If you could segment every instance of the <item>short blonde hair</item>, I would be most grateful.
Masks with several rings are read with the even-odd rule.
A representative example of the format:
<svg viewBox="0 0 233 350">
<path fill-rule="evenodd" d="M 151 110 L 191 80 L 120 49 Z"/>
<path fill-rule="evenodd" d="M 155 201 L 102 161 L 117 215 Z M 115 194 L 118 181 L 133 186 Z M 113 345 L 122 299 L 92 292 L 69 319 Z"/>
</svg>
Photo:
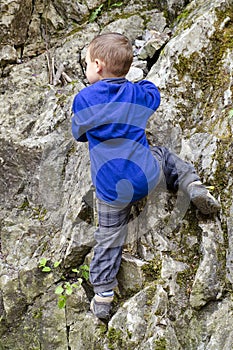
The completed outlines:
<svg viewBox="0 0 233 350">
<path fill-rule="evenodd" d="M 97 36 L 92 40 L 89 46 L 89 52 L 91 61 L 98 59 L 102 60 L 105 63 L 107 71 L 118 77 L 125 76 L 128 72 L 133 60 L 133 52 L 132 45 L 130 41 L 126 36 L 119 33 L 106 33 Z"/>
</svg>

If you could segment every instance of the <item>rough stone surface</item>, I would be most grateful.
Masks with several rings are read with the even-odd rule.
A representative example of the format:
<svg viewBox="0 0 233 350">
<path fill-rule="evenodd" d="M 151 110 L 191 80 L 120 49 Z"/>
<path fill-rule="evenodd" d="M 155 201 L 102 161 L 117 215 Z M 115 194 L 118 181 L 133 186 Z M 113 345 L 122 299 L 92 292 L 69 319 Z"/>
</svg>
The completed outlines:
<svg viewBox="0 0 233 350">
<path fill-rule="evenodd" d="M 127 79 L 133 82 L 136 82 L 142 80 L 144 76 L 143 70 L 140 68 L 132 66 L 129 71 L 127 75 L 126 76 Z"/>
<path fill-rule="evenodd" d="M 12 63 L 16 63 L 17 59 L 17 53 L 13 46 L 7 45 L 5 46 L 3 46 L 0 51 L 0 65 L 5 65 L 7 62 L 7 64 Z"/>
<path fill-rule="evenodd" d="M 233 348 L 233 304 L 232 299 L 233 277 L 233 183 L 232 179 L 233 87 L 233 45 L 232 41 L 233 5 L 230 0 L 160 1 L 125 1 L 120 2 L 92 1 L 53 1 L 3 0 L 1 5 L 0 38 L 0 90 L 1 94 L 0 119 L 0 349 L 5 350 L 113 350 L 197 350 L 228 350 Z M 74 95 L 86 85 L 83 62 L 89 41 L 98 33 L 113 30 L 129 35 L 134 46 L 134 67 L 140 75 L 156 83 L 161 92 L 161 106 L 148 122 L 147 134 L 150 142 L 166 146 L 194 164 L 203 181 L 221 202 L 222 210 L 215 216 L 202 216 L 180 191 L 175 195 L 167 193 L 164 189 L 133 208 L 122 266 L 119 272 L 119 288 L 114 301 L 112 318 L 107 326 L 89 312 L 89 301 L 93 291 L 82 275 L 80 265 L 89 263 L 93 250 L 93 234 L 97 226 L 96 201 L 90 177 L 88 150 L 87 144 L 78 144 L 73 140 L 70 129 L 71 106 Z M 54 292 L 59 285 L 67 291 L 65 308 L 58 308 L 59 295 Z M 64 74 L 56 86 L 50 78 L 53 68 L 56 72 L 64 64 Z M 162 40 L 156 48 L 148 34 L 156 32 Z M 46 266 L 51 271 L 45 272 L 39 267 L 42 257 L 46 259 Z M 79 278 L 83 279 L 83 286 L 72 286 Z M 141 58 L 138 51 L 146 47 Z"/>
</svg>

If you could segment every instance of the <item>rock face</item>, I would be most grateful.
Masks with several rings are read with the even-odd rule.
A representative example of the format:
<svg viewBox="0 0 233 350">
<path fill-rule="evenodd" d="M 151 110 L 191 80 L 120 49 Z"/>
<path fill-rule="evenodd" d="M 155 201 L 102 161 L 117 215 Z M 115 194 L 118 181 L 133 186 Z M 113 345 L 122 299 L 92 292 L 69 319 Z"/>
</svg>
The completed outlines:
<svg viewBox="0 0 233 350">
<path fill-rule="evenodd" d="M 0 71 L 1 75 L 0 136 L 0 233 L 0 350 L 85 350 L 90 349 L 179 350 L 228 350 L 233 348 L 233 304 L 232 300 L 233 276 L 233 181 L 233 145 L 232 141 L 233 123 L 233 2 L 228 0 L 162 1 L 124 1 L 120 2 L 88 1 L 53 1 L 3 0 L 1 10 Z M 195 165 L 204 183 L 210 187 L 223 206 L 217 216 L 203 216 L 178 192 L 177 196 L 163 192 L 140 207 L 134 208 L 119 277 L 119 287 L 114 305 L 114 314 L 107 326 L 98 321 L 89 311 L 90 286 L 85 280 L 82 265 L 89 263 L 93 245 L 93 235 L 97 223 L 94 191 L 90 179 L 87 145 L 76 143 L 72 138 L 70 128 L 71 107 L 73 96 L 87 84 L 83 74 L 83 61 L 88 43 L 97 34 L 106 31 L 118 31 L 129 36 L 134 44 L 135 58 L 129 78 L 134 81 L 146 76 L 160 88 L 162 99 L 161 105 L 149 122 L 148 135 L 150 142 L 168 147 Z M 83 278 L 82 286 L 77 284 L 78 278 Z M 60 296 L 57 287 L 64 289 Z"/>
</svg>

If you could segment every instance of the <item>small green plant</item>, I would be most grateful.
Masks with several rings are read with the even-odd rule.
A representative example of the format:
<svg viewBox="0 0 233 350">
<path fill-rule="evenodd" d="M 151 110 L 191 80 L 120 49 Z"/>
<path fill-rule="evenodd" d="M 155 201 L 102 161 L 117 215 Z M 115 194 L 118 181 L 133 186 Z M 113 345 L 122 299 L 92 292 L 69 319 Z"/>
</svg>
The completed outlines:
<svg viewBox="0 0 233 350">
<path fill-rule="evenodd" d="M 89 22 L 91 23 L 95 21 L 96 19 L 100 14 L 104 5 L 105 4 L 101 4 L 98 8 L 93 11 L 92 12 L 89 18 Z"/>
<path fill-rule="evenodd" d="M 119 7 L 123 5 L 123 2 L 119 2 L 113 3 L 111 6 L 111 1 L 109 0 L 108 3 L 108 7 Z"/>
<path fill-rule="evenodd" d="M 76 282 L 71 284 L 70 282 L 66 281 L 61 285 L 58 286 L 55 290 L 55 294 L 59 295 L 58 296 L 58 307 L 61 309 L 65 307 L 66 305 L 68 295 L 69 297 L 73 293 L 75 289 L 80 288 L 81 285 L 83 281 L 83 279 L 88 280 L 89 276 L 89 266 L 87 265 L 82 265 L 79 270 L 75 268 L 71 270 L 79 276 Z"/>
<path fill-rule="evenodd" d="M 66 279 L 71 279 L 69 276 L 65 277 L 61 272 L 60 280 L 64 280 L 64 282 L 58 286 L 57 286 L 55 290 L 55 294 L 58 295 L 58 305 L 59 309 L 65 308 L 67 300 L 67 297 L 73 294 L 74 290 L 80 288 L 81 284 L 82 284 L 83 280 L 88 280 L 89 276 L 89 266 L 87 265 L 81 265 L 79 269 L 74 268 L 72 271 L 73 273 L 77 274 L 76 281 L 73 283 L 69 283 L 71 282 Z M 54 262 L 53 266 L 51 267 L 47 265 L 48 261 L 46 258 L 41 258 L 39 262 L 39 268 L 44 272 L 52 272 L 53 269 L 57 269 L 60 265 L 62 261 L 58 261 Z"/>
<path fill-rule="evenodd" d="M 42 271 L 45 272 L 51 272 L 51 268 L 48 266 L 47 265 L 47 260 L 46 258 L 42 258 L 39 262 L 39 269 L 40 267 Z"/>
<path fill-rule="evenodd" d="M 61 261 L 56 261 L 54 264 L 54 268 L 57 268 L 61 263 Z"/>
<path fill-rule="evenodd" d="M 55 290 L 55 294 L 58 295 L 58 306 L 60 310 L 66 306 L 67 298 L 68 296 L 72 295 L 73 292 L 75 288 L 79 288 L 80 287 L 82 283 L 82 279 L 80 278 L 79 277 L 77 283 L 69 284 L 71 283 L 66 281 L 63 285 L 59 285 Z"/>
<path fill-rule="evenodd" d="M 48 260 L 45 258 L 41 258 L 41 260 L 39 262 L 39 269 L 40 267 L 42 271 L 45 272 L 50 272 L 52 271 L 51 266 L 50 268 L 47 264 Z M 56 261 L 53 265 L 54 268 L 57 268 L 60 264 L 61 262 L 60 261 Z"/>
<path fill-rule="evenodd" d="M 85 265 L 81 265 L 80 267 L 81 277 L 85 279 L 87 281 L 89 278 L 89 266 L 84 264 Z"/>
<path fill-rule="evenodd" d="M 101 5 L 96 8 L 96 9 L 92 11 L 90 15 L 89 20 L 90 23 L 94 22 L 101 13 L 103 9 L 104 5 L 105 4 L 101 4 Z M 111 0 L 108 0 L 107 5 L 105 7 L 107 6 L 107 10 L 108 9 L 115 7 L 119 7 L 123 5 L 123 2 L 116 2 L 112 4 L 111 5 Z"/>
</svg>

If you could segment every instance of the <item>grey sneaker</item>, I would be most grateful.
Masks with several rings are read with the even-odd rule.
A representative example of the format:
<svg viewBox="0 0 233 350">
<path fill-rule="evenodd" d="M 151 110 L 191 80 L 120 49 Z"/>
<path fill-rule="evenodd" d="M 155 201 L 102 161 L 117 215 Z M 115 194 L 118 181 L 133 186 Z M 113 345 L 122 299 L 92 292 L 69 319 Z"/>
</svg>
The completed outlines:
<svg viewBox="0 0 233 350">
<path fill-rule="evenodd" d="M 96 294 L 95 295 L 91 301 L 90 308 L 90 309 L 95 316 L 100 319 L 105 319 L 105 320 L 110 318 L 110 314 L 112 306 L 111 304 L 113 300 L 113 297 L 102 297 Z"/>
<path fill-rule="evenodd" d="M 199 181 L 195 181 L 188 185 L 187 191 L 193 204 L 204 214 L 209 214 L 216 213 L 221 207 L 219 202 L 213 197 L 205 186 Z"/>
</svg>

